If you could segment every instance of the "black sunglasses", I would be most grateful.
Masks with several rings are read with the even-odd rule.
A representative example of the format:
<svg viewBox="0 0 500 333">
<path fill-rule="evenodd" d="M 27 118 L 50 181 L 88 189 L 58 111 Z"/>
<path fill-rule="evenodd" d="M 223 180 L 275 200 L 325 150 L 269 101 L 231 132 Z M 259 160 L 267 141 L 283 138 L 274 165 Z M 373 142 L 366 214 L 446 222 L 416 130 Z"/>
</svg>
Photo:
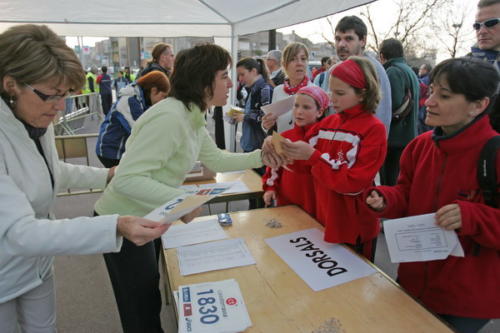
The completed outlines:
<svg viewBox="0 0 500 333">
<path fill-rule="evenodd" d="M 42 101 L 47 102 L 57 102 L 67 97 L 70 93 L 70 91 L 65 92 L 67 93 L 61 94 L 47 95 L 27 84 L 25 84 L 25 86 L 31 89 Z"/>
<path fill-rule="evenodd" d="M 487 20 L 486 20 L 483 22 L 475 22 L 473 25 L 474 30 L 480 30 L 483 25 L 487 28 L 490 28 L 496 25 L 500 22 L 500 18 L 492 18 Z"/>
</svg>

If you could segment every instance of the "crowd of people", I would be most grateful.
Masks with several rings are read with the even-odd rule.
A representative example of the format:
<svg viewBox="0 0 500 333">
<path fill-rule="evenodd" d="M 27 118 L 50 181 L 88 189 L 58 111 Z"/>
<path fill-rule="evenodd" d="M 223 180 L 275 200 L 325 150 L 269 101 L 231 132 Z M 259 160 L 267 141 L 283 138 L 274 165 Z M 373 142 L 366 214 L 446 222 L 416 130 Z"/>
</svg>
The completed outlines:
<svg viewBox="0 0 500 333">
<path fill-rule="evenodd" d="M 460 332 L 477 332 L 492 318 L 500 318 L 499 278 L 500 274 L 500 200 L 487 203 L 476 176 L 481 148 L 499 133 L 499 104 L 496 100 L 500 83 L 500 0 L 479 0 L 474 28 L 478 42 L 466 56 L 444 61 L 433 67 L 424 63 L 416 72 L 406 63 L 403 44 L 392 37 L 381 42 L 377 57 L 365 51 L 368 28 L 358 16 L 345 16 L 335 27 L 335 56 L 322 58 L 322 67 L 308 77 L 309 50 L 303 43 L 289 43 L 282 51 L 272 50 L 262 59 L 248 57 L 235 61 L 220 45 L 203 44 L 174 53 L 173 46 L 162 42 L 154 47 L 152 60 L 136 78 L 125 70 L 113 81 L 104 65 L 99 76 L 96 67 L 85 73 L 72 50 L 46 26 L 30 25 L 15 26 L 0 34 L 0 139 L 0 216 L 0 332 L 15 332 L 18 324 L 24 332 L 56 332 L 53 267 L 53 255 L 103 253 L 115 296 L 124 332 L 163 332 L 160 321 L 161 302 L 158 263 L 161 236 L 169 227 L 140 217 L 184 192 L 179 187 L 197 160 L 215 172 L 253 168 L 262 175 L 265 205 L 298 205 L 325 227 L 324 240 L 344 244 L 373 262 L 382 219 L 434 213 L 437 226 L 456 232 L 466 256 L 426 262 L 400 263 L 397 280 L 407 292 Z M 100 93 L 104 114 L 95 151 L 105 168 L 77 166 L 59 161 L 55 147 L 52 122 L 69 94 L 79 91 Z M 242 123 L 241 154 L 219 149 L 204 127 L 207 109 L 225 106 L 232 83 L 229 68 L 235 62 L 243 111 L 232 113 L 231 123 Z M 60 220 L 53 216 L 53 204 L 60 189 L 79 186 L 104 187 L 104 192 L 95 204 L 95 216 Z M 293 108 L 279 117 L 262 111 L 262 106 L 293 97 Z M 274 131 L 285 137 L 279 153 L 270 136 Z M 180 218 L 186 223 L 201 213 L 198 209 Z M 117 93 L 116 103 L 111 102 L 113 87 Z M 500 173 L 498 160 L 492 169 Z"/>
</svg>

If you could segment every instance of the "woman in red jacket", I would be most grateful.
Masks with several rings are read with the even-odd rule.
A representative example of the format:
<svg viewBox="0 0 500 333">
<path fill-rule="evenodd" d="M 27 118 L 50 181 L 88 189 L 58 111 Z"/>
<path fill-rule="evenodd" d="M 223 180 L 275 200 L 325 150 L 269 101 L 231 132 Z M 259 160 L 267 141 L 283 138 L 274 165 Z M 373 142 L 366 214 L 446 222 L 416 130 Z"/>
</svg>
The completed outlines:
<svg viewBox="0 0 500 333">
<path fill-rule="evenodd" d="M 311 167 L 302 161 L 296 161 L 286 169 L 282 167 L 278 168 L 273 168 L 267 167 L 266 172 L 263 177 L 263 188 L 265 192 L 263 197 L 265 204 L 269 206 L 273 201 L 277 201 L 277 205 L 295 204 L 299 206 L 312 216 L 315 217 L 315 207 L 316 203 L 314 194 L 313 181 L 310 175 L 310 171 Z M 320 87 L 314 86 L 308 86 L 300 89 L 295 96 L 295 101 L 293 109 L 293 117 L 295 121 L 295 127 L 280 134 L 291 141 L 304 140 L 307 131 L 323 117 L 325 111 L 329 106 L 330 101 L 328 96 Z"/>
<path fill-rule="evenodd" d="M 378 219 L 364 204 L 362 196 L 364 190 L 373 185 L 373 181 L 385 158 L 387 144 L 385 126 L 373 115 L 380 99 L 379 85 L 374 67 L 365 57 L 351 57 L 337 66 L 331 72 L 330 86 L 332 103 L 337 113 L 327 117 L 311 128 L 307 135 L 309 144 L 302 141 L 284 143 L 283 147 L 288 157 L 295 160 L 306 160 L 310 166 L 314 184 L 317 220 L 325 226 L 325 241 L 335 243 L 347 243 L 359 253 L 372 260 L 374 255 L 376 238 L 379 231 Z"/>
<path fill-rule="evenodd" d="M 500 209 L 485 205 L 476 176 L 479 153 L 487 140 L 499 134 L 492 129 L 486 111 L 497 88 L 500 78 L 496 70 L 488 63 L 468 58 L 443 60 L 431 73 L 431 94 L 426 103 L 426 125 L 437 127 L 433 132 L 427 132 L 417 137 L 405 148 L 400 161 L 400 172 L 397 185 L 392 187 L 380 186 L 367 191 L 366 203 L 382 217 L 395 218 L 436 212 L 436 224 L 444 229 L 456 231 L 466 257 L 451 256 L 446 259 L 424 262 L 401 263 L 398 272 L 399 282 L 409 293 L 453 325 L 461 332 L 476 332 L 492 318 L 500 318 Z M 500 175 L 500 164 L 497 160 L 496 171 Z"/>
</svg>

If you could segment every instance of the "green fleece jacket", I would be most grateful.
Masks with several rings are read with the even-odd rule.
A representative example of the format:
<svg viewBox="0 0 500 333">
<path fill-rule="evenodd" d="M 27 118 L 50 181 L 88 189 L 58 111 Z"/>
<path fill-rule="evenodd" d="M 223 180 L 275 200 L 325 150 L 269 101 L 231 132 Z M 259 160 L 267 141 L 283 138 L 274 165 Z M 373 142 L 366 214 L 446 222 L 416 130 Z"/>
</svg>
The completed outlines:
<svg viewBox="0 0 500 333">
<path fill-rule="evenodd" d="M 392 104 L 393 112 L 403 104 L 404 98 L 408 87 L 410 88 L 413 96 L 413 111 L 402 120 L 391 120 L 388 142 L 388 147 L 404 147 L 417 136 L 418 113 L 420 93 L 419 84 L 417 76 L 402 57 L 398 57 L 389 60 L 383 65 L 386 70 L 390 82 L 391 88 Z"/>
<path fill-rule="evenodd" d="M 114 177 L 95 206 L 95 211 L 100 215 L 112 213 L 127 215 L 143 216 L 168 201 L 184 193 L 179 187 L 183 182 L 187 173 L 191 170 L 195 162 L 199 160 L 212 170 L 218 172 L 238 170 L 261 167 L 262 163 L 260 149 L 250 153 L 231 153 L 217 148 L 205 127 L 204 113 L 194 104 L 190 105 L 190 109 L 186 108 L 182 102 L 171 96 L 153 106 L 144 113 L 134 125 L 130 136 L 126 144 L 126 150 L 117 169 Z"/>
</svg>

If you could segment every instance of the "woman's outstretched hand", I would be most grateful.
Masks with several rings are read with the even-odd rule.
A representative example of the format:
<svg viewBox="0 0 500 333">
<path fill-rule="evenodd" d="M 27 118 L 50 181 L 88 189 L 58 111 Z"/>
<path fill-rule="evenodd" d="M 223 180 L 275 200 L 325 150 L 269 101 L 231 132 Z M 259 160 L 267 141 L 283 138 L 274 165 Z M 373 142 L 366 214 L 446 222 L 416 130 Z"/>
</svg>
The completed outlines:
<svg viewBox="0 0 500 333">
<path fill-rule="evenodd" d="M 285 154 L 289 158 L 295 160 L 308 160 L 313 154 L 315 150 L 312 146 L 307 143 L 303 141 L 297 141 L 293 142 L 289 141 L 282 141 L 281 144 Z"/>
<path fill-rule="evenodd" d="M 167 231 L 171 224 L 164 224 L 143 218 L 139 217 L 129 216 L 122 216 L 118 218 L 117 231 L 118 235 L 122 236 L 138 246 L 141 246 L 161 236 L 165 232 Z"/>
<path fill-rule="evenodd" d="M 375 190 L 372 190 L 370 194 L 367 196 L 366 200 L 366 204 L 371 208 L 376 211 L 381 211 L 385 209 L 386 205 L 384 198 Z"/>
</svg>

